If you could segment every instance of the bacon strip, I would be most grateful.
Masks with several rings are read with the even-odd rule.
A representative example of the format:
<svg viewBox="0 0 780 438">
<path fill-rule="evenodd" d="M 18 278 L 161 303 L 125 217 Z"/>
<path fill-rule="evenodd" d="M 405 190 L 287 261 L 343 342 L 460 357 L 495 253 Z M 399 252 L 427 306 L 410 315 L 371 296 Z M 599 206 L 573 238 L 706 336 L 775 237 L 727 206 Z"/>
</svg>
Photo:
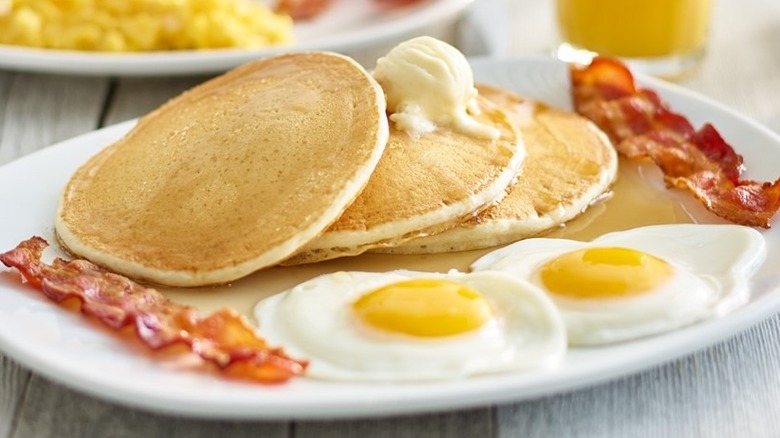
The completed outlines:
<svg viewBox="0 0 780 438">
<path fill-rule="evenodd" d="M 632 74 L 625 65 L 611 58 L 597 57 L 587 67 L 570 66 L 574 110 L 590 119 L 608 135 L 620 154 L 631 159 L 651 158 L 663 170 L 666 186 L 689 190 L 708 209 L 717 215 L 734 223 L 751 226 L 769 228 L 771 219 L 780 207 L 780 179 L 773 182 L 760 182 L 739 179 L 743 168 L 743 157 L 735 152 L 711 124 L 706 124 L 697 131 L 683 115 L 671 111 L 653 90 L 637 88 Z"/>
<path fill-rule="evenodd" d="M 58 303 L 75 298 L 80 302 L 81 312 L 96 319 L 116 331 L 133 325 L 137 338 L 152 350 L 161 350 L 169 346 L 183 345 L 205 361 L 213 364 L 227 376 L 265 383 L 283 382 L 303 372 L 307 364 L 290 358 L 277 348 L 270 348 L 265 341 L 259 338 L 244 318 L 231 309 L 223 309 L 205 317 L 200 317 L 196 308 L 173 303 L 156 290 L 144 287 L 120 275 L 106 271 L 85 260 L 66 261 L 58 258 L 49 265 L 41 261 L 42 254 L 48 243 L 42 238 L 35 236 L 21 243 L 13 250 L 0 254 L 0 261 L 7 266 L 18 270 L 26 281 L 43 292 L 47 297 Z"/>
</svg>

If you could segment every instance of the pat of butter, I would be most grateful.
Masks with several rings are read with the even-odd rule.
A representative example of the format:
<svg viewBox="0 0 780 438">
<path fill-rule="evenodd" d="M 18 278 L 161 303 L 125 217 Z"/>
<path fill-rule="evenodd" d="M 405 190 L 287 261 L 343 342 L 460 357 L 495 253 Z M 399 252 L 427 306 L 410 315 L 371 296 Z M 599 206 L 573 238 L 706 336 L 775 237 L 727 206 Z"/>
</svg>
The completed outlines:
<svg viewBox="0 0 780 438">
<path fill-rule="evenodd" d="M 473 83 L 473 74 L 468 62 L 462 53 L 447 43 L 431 37 L 423 36 L 406 41 L 393 48 L 386 56 L 379 59 L 373 75 L 385 91 L 390 119 L 398 129 L 406 131 L 415 137 L 435 130 L 437 126 L 450 126 L 459 131 L 471 135 L 487 138 L 497 138 L 500 134 L 496 128 L 477 121 L 471 116 L 480 113 L 476 100 L 478 92 Z"/>
</svg>

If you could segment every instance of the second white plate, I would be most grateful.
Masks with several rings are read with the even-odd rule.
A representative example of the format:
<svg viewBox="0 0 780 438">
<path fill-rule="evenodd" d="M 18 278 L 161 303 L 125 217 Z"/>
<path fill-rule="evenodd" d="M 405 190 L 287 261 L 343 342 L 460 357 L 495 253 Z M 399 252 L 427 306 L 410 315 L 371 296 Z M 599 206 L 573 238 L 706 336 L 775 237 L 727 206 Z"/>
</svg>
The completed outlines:
<svg viewBox="0 0 780 438">
<path fill-rule="evenodd" d="M 218 50 L 129 53 L 116 54 L 100 52 L 64 51 L 0 45 L 0 68 L 51 73 L 91 75 L 118 75 L 122 76 L 196 74 L 222 72 L 251 60 L 281 52 L 315 50 L 324 50 L 353 53 L 382 43 L 397 42 L 415 33 L 427 32 L 437 26 L 452 22 L 473 0 L 424 0 L 402 7 L 390 8 L 381 6 L 381 0 L 334 0 L 332 4 L 325 13 L 313 20 L 295 25 L 296 43 L 291 46 L 280 46 L 257 50 L 226 49 Z"/>
</svg>

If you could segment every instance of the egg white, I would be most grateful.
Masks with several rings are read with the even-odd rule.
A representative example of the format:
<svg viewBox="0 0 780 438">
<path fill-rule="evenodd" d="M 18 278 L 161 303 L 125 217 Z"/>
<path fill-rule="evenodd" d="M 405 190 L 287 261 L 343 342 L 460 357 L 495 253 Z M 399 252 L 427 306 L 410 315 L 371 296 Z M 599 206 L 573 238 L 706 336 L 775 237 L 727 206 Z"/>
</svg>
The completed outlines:
<svg viewBox="0 0 780 438">
<path fill-rule="evenodd" d="M 587 247 L 621 247 L 635 249 L 660 258 L 672 266 L 675 272 L 669 281 L 650 292 L 630 297 L 577 299 L 549 294 L 562 313 L 567 329 L 569 344 L 573 346 L 596 345 L 622 341 L 672 330 L 705 318 L 726 313 L 745 302 L 749 295 L 749 278 L 758 270 L 766 255 L 766 246 L 763 236 L 754 229 L 736 225 L 712 225 L 679 224 L 649 226 L 607 234 L 590 242 L 581 242 L 563 239 L 541 238 L 524 240 L 484 255 L 470 266 L 473 271 L 502 271 L 526 280 L 544 289 L 538 270 L 543 264 L 565 253 Z"/>
<path fill-rule="evenodd" d="M 506 274 L 494 272 L 470 274 L 455 272 L 444 274 L 405 271 L 394 271 L 386 273 L 340 272 L 320 276 L 258 303 L 255 309 L 260 335 L 271 343 L 283 345 L 290 354 L 310 360 L 307 375 L 315 378 L 335 380 L 376 381 L 417 381 L 451 379 L 474 375 L 553 365 L 565 354 L 567 343 L 563 323 L 559 313 L 549 298 L 535 286 Z M 458 282 L 478 291 L 487 299 L 497 317 L 477 330 L 462 334 L 435 338 L 424 338 L 382 331 L 359 321 L 351 306 L 361 296 L 389 284 L 413 278 L 428 278 Z"/>
</svg>

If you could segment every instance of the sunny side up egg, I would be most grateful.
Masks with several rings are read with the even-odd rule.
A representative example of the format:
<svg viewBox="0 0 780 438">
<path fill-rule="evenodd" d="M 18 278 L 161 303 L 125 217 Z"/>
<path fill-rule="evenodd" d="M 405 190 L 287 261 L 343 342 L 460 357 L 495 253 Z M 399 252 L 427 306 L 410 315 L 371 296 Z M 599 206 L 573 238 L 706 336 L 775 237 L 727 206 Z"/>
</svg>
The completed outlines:
<svg viewBox="0 0 780 438">
<path fill-rule="evenodd" d="M 471 274 L 452 272 L 445 274 L 404 271 L 393 271 L 388 273 L 340 272 L 319 276 L 282 293 L 261 301 L 255 309 L 260 334 L 271 343 L 283 345 L 290 354 L 310 360 L 307 375 L 314 378 L 335 380 L 376 381 L 417 381 L 451 379 L 480 374 L 510 371 L 553 365 L 565 354 L 567 344 L 563 322 L 552 301 L 538 288 L 504 273 L 488 272 Z"/>
<path fill-rule="evenodd" d="M 682 224 L 650 226 L 606 234 L 588 243 L 562 239 L 540 238 L 524 240 L 484 255 L 470 266 L 473 272 L 488 271 L 504 272 L 529 281 L 546 291 L 561 311 L 571 346 L 597 345 L 627 340 L 668 331 L 714 315 L 723 314 L 743 303 L 749 295 L 748 281 L 761 265 L 766 255 L 766 246 L 762 235 L 754 229 L 735 225 L 707 225 Z"/>
</svg>

